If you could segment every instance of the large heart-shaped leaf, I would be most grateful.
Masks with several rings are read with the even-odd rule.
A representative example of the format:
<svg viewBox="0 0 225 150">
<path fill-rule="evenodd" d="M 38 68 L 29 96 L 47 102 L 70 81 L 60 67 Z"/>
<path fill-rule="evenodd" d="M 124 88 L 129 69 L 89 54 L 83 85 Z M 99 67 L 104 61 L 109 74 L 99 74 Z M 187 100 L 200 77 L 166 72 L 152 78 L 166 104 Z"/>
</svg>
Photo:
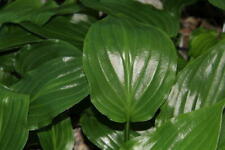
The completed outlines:
<svg viewBox="0 0 225 150">
<path fill-rule="evenodd" d="M 14 25 L 4 25 L 0 31 L 0 52 L 4 52 L 9 50 L 13 48 L 17 48 L 21 46 L 22 45 L 30 43 L 37 42 L 41 41 L 42 40 L 38 37 L 26 31 L 18 26 Z"/>
<path fill-rule="evenodd" d="M 212 106 L 203 108 L 199 110 L 185 114 L 183 114 L 177 117 L 173 118 L 161 126 L 154 129 L 150 132 L 145 135 L 136 138 L 129 141 L 121 150 L 198 150 L 202 149 L 207 150 L 216 150 L 220 129 L 222 118 L 221 116 L 223 111 L 224 105 L 224 101 L 216 104 Z"/>
<path fill-rule="evenodd" d="M 80 124 L 82 128 L 82 130 L 89 140 L 92 142 L 102 150 L 118 150 L 124 142 L 124 134 L 123 130 L 119 130 L 118 126 L 121 127 L 121 124 L 118 124 L 120 125 L 108 121 L 106 118 L 102 118 L 98 117 L 99 115 L 93 111 L 89 110 L 82 115 L 82 116 L 80 120 Z M 131 131 L 131 138 L 138 136 L 139 134 L 136 132 Z"/>
<path fill-rule="evenodd" d="M 26 62 L 26 64 L 21 63 L 21 70 L 26 70 L 30 70 L 24 75 L 22 80 L 12 87 L 16 91 L 28 94 L 30 94 L 31 98 L 28 120 L 29 125 L 30 129 L 36 129 L 44 126 L 50 123 L 55 116 L 71 107 L 76 104 L 88 95 L 87 82 L 82 70 L 82 63 L 81 52 L 76 49 L 76 48 L 69 44 L 61 43 L 61 45 L 55 46 L 50 45 L 44 48 L 42 44 L 36 46 L 26 47 L 29 49 L 20 52 L 27 55 L 21 54 L 22 58 L 19 58 L 24 62 Z M 32 68 L 28 66 L 34 66 L 35 69 L 31 70 Z M 41 65 L 37 65 L 39 61 Z M 49 50 L 52 48 L 54 50 Z M 70 56 L 67 54 L 70 53 Z"/>
<path fill-rule="evenodd" d="M 91 27 L 85 41 L 83 62 L 85 71 L 90 84 L 92 102 L 98 110 L 107 116 L 112 120 L 118 122 L 134 122 L 150 120 L 156 111 L 163 102 L 165 97 L 170 89 L 175 77 L 176 67 L 176 52 L 173 44 L 165 34 L 152 26 L 147 26 L 133 23 L 127 20 L 119 20 L 115 18 L 108 18 L 95 24 Z"/>
<path fill-rule="evenodd" d="M 18 94 L 10 91 L 3 88 L 1 88 L 0 91 L 0 149 L 3 150 L 22 150 L 24 146 L 26 143 L 28 137 L 27 120 L 28 111 L 29 105 L 29 96 L 23 95 Z"/>
<path fill-rule="evenodd" d="M 156 9 L 150 5 L 146 5 L 135 1 L 125 0 L 81 0 L 82 3 L 88 7 L 90 7 L 107 13 L 108 14 L 119 17 L 124 17 L 140 23 L 148 24 L 153 25 L 163 30 L 171 36 L 175 36 L 178 32 L 179 28 L 179 22 L 178 18 L 172 15 L 166 11 Z"/>
<path fill-rule="evenodd" d="M 74 145 L 74 139 L 73 130 L 70 118 L 66 118 L 68 119 L 65 119 L 55 123 L 49 127 L 46 128 L 37 133 L 43 150 L 72 150 Z"/>
<path fill-rule="evenodd" d="M 160 122 L 169 118 L 177 115 L 195 110 L 205 106 L 209 106 L 215 103 L 225 97 L 225 45 L 223 40 L 222 42 L 213 47 L 209 51 L 211 52 L 206 53 L 199 57 L 195 60 L 188 64 L 184 70 L 179 73 L 176 84 L 173 87 L 166 102 L 163 106 L 159 118 Z"/>
<path fill-rule="evenodd" d="M 68 42 L 80 48 L 82 48 L 84 38 L 87 32 L 89 27 L 95 20 L 95 19 L 84 14 L 74 14 L 72 18 L 60 17 L 56 17 L 54 18 L 49 22 L 43 26 L 41 26 L 34 24 L 30 22 L 22 23 L 21 25 L 27 29 L 31 32 L 32 32 L 39 35 L 44 38 L 53 39 L 60 39 Z M 80 20 L 77 19 L 79 16 Z"/>
</svg>

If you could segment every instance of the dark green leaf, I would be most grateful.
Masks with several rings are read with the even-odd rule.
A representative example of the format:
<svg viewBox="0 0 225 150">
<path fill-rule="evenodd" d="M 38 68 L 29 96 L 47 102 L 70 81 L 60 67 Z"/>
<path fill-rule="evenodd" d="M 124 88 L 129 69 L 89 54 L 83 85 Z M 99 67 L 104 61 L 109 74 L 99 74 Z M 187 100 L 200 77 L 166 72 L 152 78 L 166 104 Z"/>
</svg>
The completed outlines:
<svg viewBox="0 0 225 150">
<path fill-rule="evenodd" d="M 19 80 L 9 72 L 5 71 L 6 70 L 2 67 L 0 67 L 0 83 L 5 84 L 3 85 L 9 86 L 13 84 L 17 81 Z"/>
<path fill-rule="evenodd" d="M 221 127 L 223 127 L 221 129 L 219 142 L 218 145 L 217 150 L 225 150 L 225 114 L 223 113 L 222 123 Z"/>
<path fill-rule="evenodd" d="M 225 1 L 223 0 L 209 0 L 209 2 L 213 4 L 215 6 L 225 10 Z"/>
<path fill-rule="evenodd" d="M 78 14 L 74 14 L 72 18 L 73 19 L 62 17 L 56 17 L 50 21 L 50 22 L 43 26 L 39 26 L 35 24 L 29 23 L 31 22 L 22 23 L 22 26 L 29 30 L 29 31 L 39 35 L 44 38 L 51 39 L 60 39 L 68 42 L 80 48 L 82 48 L 83 43 L 84 39 L 85 36 L 91 23 L 95 21 L 95 19 L 84 14 Z M 80 20 L 78 20 L 79 15 L 80 15 Z"/>
<path fill-rule="evenodd" d="M 154 129 L 150 132 L 129 141 L 121 150 L 216 150 L 220 129 L 222 119 L 221 118 L 222 113 L 224 105 L 224 101 L 221 102 L 209 107 L 206 107 L 190 113 L 183 114 L 170 120 L 162 125 Z"/>
<path fill-rule="evenodd" d="M 9 86 L 13 84 L 18 80 L 16 76 L 13 74 L 15 71 L 15 53 L 11 53 L 9 54 L 0 56 L 0 83 L 5 84 L 3 85 Z"/>
<path fill-rule="evenodd" d="M 210 50 L 210 48 L 217 44 L 221 39 L 221 38 L 225 38 L 223 37 L 225 36 L 219 35 L 219 33 L 214 30 L 208 30 L 202 29 L 200 28 L 193 32 L 193 33 L 190 40 L 190 47 L 189 54 L 190 56 L 195 58 L 201 55 L 209 50 Z"/>
<path fill-rule="evenodd" d="M 64 14 L 77 12 L 80 8 L 76 5 L 74 3 L 74 6 L 64 6 L 60 7 L 53 1 L 52 0 L 48 1 L 45 3 L 40 0 L 17 0 L 4 7 L 0 12 L 0 25 L 4 23 L 12 22 L 13 23 L 19 23 L 25 21 L 30 21 L 36 24 L 42 25 L 48 21 L 51 17 L 57 14 Z"/>
<path fill-rule="evenodd" d="M 144 121 L 151 119 L 158 108 L 163 102 L 165 97 L 169 91 L 175 77 L 176 67 L 176 52 L 173 44 L 165 34 L 152 26 L 146 26 L 129 22 L 128 20 L 120 20 L 113 18 L 108 18 L 93 25 L 90 29 L 85 41 L 83 62 L 85 71 L 90 84 L 92 102 L 100 112 L 104 114 L 112 120 L 118 122 L 125 122 L 129 121 L 133 122 Z"/>
<path fill-rule="evenodd" d="M 209 52 L 202 55 L 190 63 L 179 73 L 176 84 L 173 87 L 166 102 L 163 106 L 159 118 L 160 122 L 169 118 L 177 115 L 195 110 L 205 106 L 209 106 L 217 102 L 223 98 L 225 98 L 225 45 L 223 41 L 212 48 Z"/>
<path fill-rule="evenodd" d="M 175 36 L 178 32 L 179 28 L 179 21 L 176 17 L 171 15 L 166 11 L 159 10 L 155 8 L 150 5 L 145 5 L 138 2 L 126 0 L 81 0 L 83 4 L 94 9 L 100 10 L 107 13 L 107 14 L 112 15 L 118 17 L 124 17 L 140 23 L 153 25 L 163 30 L 171 36 Z"/>
<path fill-rule="evenodd" d="M 184 68 L 186 67 L 184 66 L 186 66 L 188 62 L 178 53 L 177 67 L 177 71 L 179 72 L 180 71 Z"/>
<path fill-rule="evenodd" d="M 4 52 L 9 50 L 13 48 L 17 48 L 22 46 L 22 45 L 30 43 L 37 42 L 41 41 L 42 40 L 38 37 L 24 30 L 18 26 L 14 25 L 7 25 L 9 26 L 4 26 L 0 31 L 0 52 Z"/>
<path fill-rule="evenodd" d="M 28 137 L 27 120 L 28 111 L 29 105 L 29 97 L 24 95 L 17 94 L 2 88 L 1 87 L 0 94 L 0 149 L 3 150 L 22 150 L 26 142 Z"/>
<path fill-rule="evenodd" d="M 75 141 L 73 133 L 73 129 L 72 127 L 70 118 L 66 118 L 68 119 L 65 119 L 52 125 L 46 129 L 42 130 L 43 131 L 38 132 L 38 136 L 43 150 L 72 150 L 74 145 L 74 141 Z"/>
<path fill-rule="evenodd" d="M 119 130 L 118 127 L 118 125 L 115 125 L 116 124 L 109 121 L 105 118 L 103 119 L 98 117 L 96 113 L 92 111 L 88 110 L 82 116 L 80 122 L 82 129 L 82 130 L 87 137 L 92 142 L 102 150 L 118 150 L 124 142 L 124 134 L 123 130 Z M 138 136 L 139 134 L 135 132 L 131 132 L 131 138 Z M 121 124 L 119 125 L 120 127 L 121 125 Z"/>
<path fill-rule="evenodd" d="M 181 10 L 186 6 L 194 3 L 198 1 L 199 0 L 162 0 L 163 6 L 163 8 L 169 12 L 173 15 L 175 15 L 180 16 Z"/>
<path fill-rule="evenodd" d="M 22 75 L 23 75 L 27 72 L 32 70 L 45 63 L 55 58 L 63 56 L 73 56 L 80 57 L 83 55 L 82 54 L 79 49 L 70 44 L 69 43 L 58 40 L 47 40 L 40 43 L 35 45 L 35 44 L 31 46 L 32 45 L 27 45 L 26 47 L 22 48 L 16 59 L 16 71 Z"/>
<path fill-rule="evenodd" d="M 21 54 L 22 58 L 20 59 L 27 63 L 25 65 L 22 62 L 20 67 L 22 71 L 31 69 L 28 65 L 34 66 L 34 69 L 25 74 L 24 78 L 19 82 L 13 86 L 14 90 L 18 91 L 23 93 L 30 94 L 31 98 L 28 120 L 30 129 L 36 129 L 44 126 L 50 123 L 53 118 L 57 115 L 68 109 L 79 102 L 86 96 L 88 95 L 88 87 L 87 82 L 82 70 L 82 63 L 81 52 L 72 46 L 67 46 L 70 44 L 60 43 L 64 46 L 57 45 L 59 47 L 50 45 L 46 47 L 48 51 L 40 50 L 45 49 L 42 45 L 26 47 L 31 50 L 25 50 L 20 53 L 25 53 L 27 55 Z M 42 59 L 44 63 L 39 66 L 37 62 L 42 63 Z M 65 52 L 56 52 L 60 50 Z M 55 50 L 55 54 L 51 52 Z M 67 56 L 70 52 L 71 56 Z M 30 65 L 29 62 L 33 62 Z M 59 55 L 62 56 L 55 57 Z M 29 58 L 26 56 L 30 56 Z M 49 61 L 45 60 L 49 59 Z"/>
</svg>

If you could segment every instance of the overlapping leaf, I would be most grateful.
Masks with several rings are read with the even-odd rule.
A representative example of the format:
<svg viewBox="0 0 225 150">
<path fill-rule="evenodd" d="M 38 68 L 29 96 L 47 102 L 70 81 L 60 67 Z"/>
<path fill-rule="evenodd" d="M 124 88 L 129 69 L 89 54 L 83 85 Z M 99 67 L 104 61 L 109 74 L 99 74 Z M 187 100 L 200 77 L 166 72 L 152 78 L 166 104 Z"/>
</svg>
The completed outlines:
<svg viewBox="0 0 225 150">
<path fill-rule="evenodd" d="M 21 95 L 16 93 L 14 93 L 3 88 L 1 88 L 0 91 L 0 149 L 3 150 L 22 150 L 26 142 L 28 137 L 27 120 L 28 111 L 29 105 L 29 97 L 25 95 Z"/>
<path fill-rule="evenodd" d="M 207 150 L 216 150 L 220 129 L 222 119 L 221 115 L 222 115 L 224 105 L 224 101 L 221 102 L 209 107 L 206 107 L 196 111 L 181 115 L 177 117 L 173 118 L 161 126 L 154 129 L 149 133 L 145 135 L 138 137 L 129 141 L 121 150 L 198 150 L 202 149 Z"/>
<path fill-rule="evenodd" d="M 74 141 L 73 129 L 72 127 L 70 118 L 68 118 L 56 123 L 49 127 L 37 133 L 43 150 L 72 150 L 74 145 Z"/>
<path fill-rule="evenodd" d="M 22 65 L 18 67 L 23 72 L 24 70 L 28 71 L 23 77 L 23 79 L 12 87 L 15 90 L 23 93 L 30 94 L 31 100 L 28 119 L 30 129 L 36 129 L 44 126 L 50 123 L 53 118 L 60 113 L 68 109 L 83 99 L 88 93 L 87 86 L 87 82 L 83 73 L 82 68 L 81 52 L 71 45 L 69 44 L 61 43 L 57 45 L 57 44 L 60 41 L 56 40 L 56 46 L 50 45 L 44 48 L 45 42 L 39 45 L 28 47 L 20 53 L 21 57 L 20 60 L 24 61 L 18 64 Z"/>
<path fill-rule="evenodd" d="M 98 110 L 107 116 L 112 120 L 118 122 L 130 122 L 144 121 L 150 119 L 154 114 L 158 108 L 163 102 L 165 97 L 170 89 L 175 77 L 176 67 L 176 52 L 173 44 L 165 34 L 152 26 L 147 26 L 133 23 L 133 24 L 126 20 L 120 20 L 113 18 L 108 18 L 93 25 L 90 29 L 85 42 L 84 49 L 84 55 L 83 60 L 85 72 L 90 84 L 92 102 Z"/>
<path fill-rule="evenodd" d="M 209 0 L 209 2 L 213 4 L 215 6 L 225 10 L 225 1 L 223 0 Z"/>
<path fill-rule="evenodd" d="M 32 45 L 28 45 L 21 49 L 21 52 L 17 55 L 16 62 L 16 71 L 22 75 L 23 75 L 27 72 L 32 70 L 45 63 L 55 58 L 63 56 L 72 56 L 81 57 L 82 54 L 81 53 L 79 49 L 70 44 L 69 43 L 58 40 L 47 40 L 37 44 Z"/>
<path fill-rule="evenodd" d="M 190 56 L 195 58 L 201 55 L 206 52 L 208 52 L 208 50 L 215 45 L 222 39 L 224 39 L 224 35 L 222 34 L 220 34 L 214 30 L 206 30 L 202 28 L 195 30 L 192 34 L 190 43 L 190 47 L 189 54 Z"/>
<path fill-rule="evenodd" d="M 222 123 L 221 128 L 222 126 L 220 133 L 219 144 L 218 142 L 217 150 L 225 150 L 225 114 L 223 113 L 222 119 Z"/>
<path fill-rule="evenodd" d="M 108 123 L 106 119 L 105 121 L 105 117 L 104 120 L 106 123 L 103 123 L 103 119 L 101 118 L 96 118 L 97 114 L 96 114 L 92 111 L 88 110 L 90 111 L 86 111 L 82 116 L 80 122 L 82 129 L 82 130 L 87 137 L 92 142 L 102 150 L 118 150 L 124 142 L 124 134 L 123 130 L 119 130 L 118 125 L 114 125 L 116 124 L 111 122 Z M 139 134 L 131 131 L 131 138 L 138 136 Z"/>
<path fill-rule="evenodd" d="M 179 28 L 179 23 L 178 18 L 172 15 L 166 11 L 158 10 L 150 5 L 145 5 L 138 2 L 127 0 L 82 0 L 81 2 L 88 7 L 90 7 L 94 9 L 100 10 L 110 15 L 116 16 L 119 17 L 124 17 L 137 22 L 153 25 L 161 29 L 167 33 L 171 36 L 175 36 L 178 32 Z"/>
<path fill-rule="evenodd" d="M 91 23 L 95 21 L 95 19 L 84 14 L 80 14 L 76 13 L 78 14 L 74 14 L 72 18 L 60 17 L 56 17 L 54 18 L 44 26 L 40 26 L 29 22 L 23 23 L 22 22 L 22 26 L 29 30 L 29 31 L 39 35 L 44 38 L 51 39 L 60 39 L 68 42 L 80 48 L 82 48 L 83 43 L 84 39 L 85 36 Z"/>
<path fill-rule="evenodd" d="M 19 23 L 25 21 L 30 21 L 36 24 L 42 25 L 48 21 L 51 17 L 57 14 L 73 13 L 79 10 L 79 8 L 78 6 L 74 4 L 71 9 L 71 6 L 64 6 L 61 8 L 52 0 L 48 1 L 45 3 L 40 0 L 17 0 L 4 7 L 0 12 L 0 25 L 4 23 L 12 22 L 13 23 Z M 72 12 L 71 10 L 72 8 Z"/>
<path fill-rule="evenodd" d="M 174 15 L 180 16 L 181 10 L 186 6 L 194 3 L 198 1 L 199 0 L 178 0 L 180 1 L 174 0 L 162 0 L 163 6 L 163 8 L 169 12 Z"/>
<path fill-rule="evenodd" d="M 14 25 L 7 25 L 9 26 L 4 26 L 0 31 L 0 52 L 4 52 L 10 50 L 12 48 L 17 48 L 25 44 L 36 42 L 38 42 L 42 40 L 38 37 L 26 31 L 18 26 Z"/>
<path fill-rule="evenodd" d="M 163 105 L 162 110 L 159 117 L 161 121 L 177 115 L 195 110 L 205 106 L 209 106 L 217 102 L 223 98 L 225 98 L 225 46 L 224 42 L 222 42 L 211 48 L 210 52 L 206 53 L 190 63 L 178 76 L 177 82 L 173 87 L 168 98 L 167 102 Z"/>
<path fill-rule="evenodd" d="M 0 83 L 5 84 L 3 85 L 9 86 L 13 84 L 18 80 L 17 78 L 14 74 L 15 70 L 15 53 L 13 53 L 9 54 L 0 56 Z"/>
</svg>

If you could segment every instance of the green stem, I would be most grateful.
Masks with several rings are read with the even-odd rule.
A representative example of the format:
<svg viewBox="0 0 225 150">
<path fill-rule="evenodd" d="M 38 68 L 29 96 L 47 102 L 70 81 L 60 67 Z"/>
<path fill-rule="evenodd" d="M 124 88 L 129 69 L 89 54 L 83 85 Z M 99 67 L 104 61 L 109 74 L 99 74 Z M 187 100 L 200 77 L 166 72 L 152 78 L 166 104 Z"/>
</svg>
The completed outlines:
<svg viewBox="0 0 225 150">
<path fill-rule="evenodd" d="M 130 135 L 129 129 L 130 131 L 130 122 L 128 120 L 125 125 L 124 138 L 124 140 L 125 142 L 129 140 L 129 135 L 130 137 L 129 133 Z"/>
</svg>

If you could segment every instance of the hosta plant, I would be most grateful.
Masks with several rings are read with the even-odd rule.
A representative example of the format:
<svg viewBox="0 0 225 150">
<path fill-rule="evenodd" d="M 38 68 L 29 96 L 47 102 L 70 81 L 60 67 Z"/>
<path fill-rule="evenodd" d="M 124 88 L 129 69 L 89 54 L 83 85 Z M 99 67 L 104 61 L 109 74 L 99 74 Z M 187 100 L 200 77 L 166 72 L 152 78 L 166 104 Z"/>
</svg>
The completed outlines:
<svg viewBox="0 0 225 150">
<path fill-rule="evenodd" d="M 0 0 L 0 137 L 0 150 L 31 150 L 35 149 L 52 150 L 92 149 L 113 150 L 225 150 L 225 117 L 223 112 L 225 105 L 225 37 L 220 25 L 210 29 L 201 26 L 190 33 L 188 39 L 188 50 L 184 60 L 178 39 L 184 39 L 180 23 L 183 18 L 183 12 L 189 5 L 193 6 L 203 2 L 216 9 L 219 13 L 224 14 L 225 4 L 224 0 L 211 0 L 207 1 L 195 0 L 164 0 L 158 1 L 162 7 L 153 7 L 152 1 L 134 0 L 83 0 L 79 1 L 71 0 L 58 1 L 50 0 L 46 1 L 40 0 Z"/>
</svg>

